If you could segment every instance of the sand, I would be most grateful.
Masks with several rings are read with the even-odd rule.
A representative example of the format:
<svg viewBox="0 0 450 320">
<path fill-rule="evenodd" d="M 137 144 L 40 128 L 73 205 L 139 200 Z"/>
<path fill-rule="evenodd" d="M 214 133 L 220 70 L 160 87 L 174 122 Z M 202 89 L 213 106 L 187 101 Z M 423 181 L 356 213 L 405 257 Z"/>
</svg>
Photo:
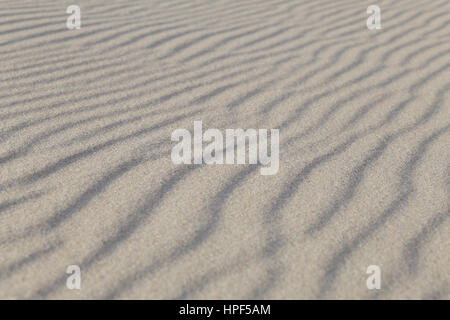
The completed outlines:
<svg viewBox="0 0 450 320">
<path fill-rule="evenodd" d="M 0 299 L 445 299 L 450 297 L 450 4 L 448 0 L 335 1 L 331 0 L 152 1 L 110 0 L 89 1 L 9 0 L 0 4 Z M 280 168 L 276 175 L 262 176 L 257 165 L 175 165 L 171 160 L 171 133 L 178 128 L 192 129 L 194 121 L 201 120 L 205 128 L 280 129 Z M 372 4 L 380 5 L 382 29 L 368 31 L 366 8 Z M 68 30 L 66 7 L 75 4 L 81 7 L 81 30 Z M 68 265 L 81 267 L 81 290 L 69 290 L 66 285 Z M 381 271 L 381 289 L 368 290 L 366 267 L 377 264 Z"/>
</svg>

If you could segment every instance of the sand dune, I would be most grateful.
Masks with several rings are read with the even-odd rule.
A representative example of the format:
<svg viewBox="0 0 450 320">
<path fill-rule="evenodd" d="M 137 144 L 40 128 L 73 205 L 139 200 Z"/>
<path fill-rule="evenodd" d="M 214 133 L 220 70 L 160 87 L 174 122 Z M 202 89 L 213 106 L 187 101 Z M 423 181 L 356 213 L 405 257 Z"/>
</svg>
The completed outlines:
<svg viewBox="0 0 450 320">
<path fill-rule="evenodd" d="M 285 0 L 146 1 L 142 0 L 10 1 L 0 1 L 0 299 L 72 299 L 76 298 L 157 299 L 446 299 L 450 298 L 450 1 L 442 0 L 331 1 Z M 258 165 L 175 165 L 171 160 L 171 133 L 178 128 L 192 129 L 194 120 L 202 120 L 205 128 L 278 128 L 280 132 L 280 169 L 276 175 L 261 176 Z M 382 11 L 382 30 L 368 30 L 366 7 L 377 3 Z M 82 276 L 81 290 L 66 289 L 67 265 L 80 265 Z M 383 285 L 379 291 L 366 288 L 367 266 L 380 265 Z M 81 30 L 68 30 L 66 8 L 74 3 L 81 7 Z"/>
</svg>

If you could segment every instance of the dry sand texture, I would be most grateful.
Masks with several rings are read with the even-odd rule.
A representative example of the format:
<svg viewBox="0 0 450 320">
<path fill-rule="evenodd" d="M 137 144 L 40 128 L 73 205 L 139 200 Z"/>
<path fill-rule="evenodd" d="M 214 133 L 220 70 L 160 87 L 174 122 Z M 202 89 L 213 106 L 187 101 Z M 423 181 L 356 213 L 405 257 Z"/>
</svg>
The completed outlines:
<svg viewBox="0 0 450 320">
<path fill-rule="evenodd" d="M 0 2 L 0 298 L 164 298 L 242 298 L 337 299 L 449 298 L 450 81 L 450 2 L 446 0 L 393 0 L 389 1 L 331 0 L 217 0 L 213 1 L 81 0 L 9 0 Z M 172 131 L 178 128 L 192 129 L 194 120 L 202 120 L 205 128 L 278 128 L 280 132 L 280 169 L 277 175 L 261 176 L 256 165 L 173 165 L 170 156 Z M 366 267 L 374 263 L 382 269 L 382 289 L 366 289 Z M 82 274 L 82 290 L 66 289 L 67 265 L 80 265 Z M 81 6 L 81 30 L 66 29 L 67 7 L 74 4 Z M 372 4 L 380 5 L 382 30 L 368 30 L 366 8 Z"/>
</svg>

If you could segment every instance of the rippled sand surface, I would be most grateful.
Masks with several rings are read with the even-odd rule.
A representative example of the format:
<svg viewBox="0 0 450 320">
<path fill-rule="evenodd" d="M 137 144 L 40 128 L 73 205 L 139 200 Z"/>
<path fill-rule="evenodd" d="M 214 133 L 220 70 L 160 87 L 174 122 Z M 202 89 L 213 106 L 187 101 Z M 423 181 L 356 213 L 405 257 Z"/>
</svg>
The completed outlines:
<svg viewBox="0 0 450 320">
<path fill-rule="evenodd" d="M 72 299 L 76 298 L 157 299 L 249 298 L 274 299 L 450 299 L 450 1 L 394 0 L 380 1 L 382 30 L 368 30 L 366 9 L 373 1 L 341 0 L 255 0 L 175 1 L 113 0 L 87 1 L 13 0 L 0 2 L 0 298 Z M 255 165 L 174 165 L 171 160 L 171 133 L 178 128 L 192 129 L 194 120 L 202 120 L 204 128 L 278 128 L 280 132 L 280 169 L 277 175 L 262 176 Z M 66 289 L 67 265 L 80 265 L 82 279 L 81 290 Z M 67 7 L 74 4 L 81 6 L 81 30 L 66 29 Z M 367 266 L 381 266 L 381 290 L 367 290 Z"/>
</svg>

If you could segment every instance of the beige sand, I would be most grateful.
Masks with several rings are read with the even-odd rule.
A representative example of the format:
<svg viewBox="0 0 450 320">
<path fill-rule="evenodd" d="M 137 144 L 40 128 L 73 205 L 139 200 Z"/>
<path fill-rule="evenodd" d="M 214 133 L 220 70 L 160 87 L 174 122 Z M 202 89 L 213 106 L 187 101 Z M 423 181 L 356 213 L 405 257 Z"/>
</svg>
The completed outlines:
<svg viewBox="0 0 450 320">
<path fill-rule="evenodd" d="M 90 1 L 11 0 L 0 2 L 0 298 L 72 299 L 76 298 L 161 299 L 187 298 L 356 299 L 449 299 L 450 274 L 450 199 L 450 1 L 414 0 L 366 1 L 350 0 L 253 0 L 177 1 L 112 0 Z M 280 128 L 280 169 L 277 175 L 263 177 L 253 165 L 175 166 L 170 159 L 172 130 L 193 127 L 193 120 L 202 120 L 206 128 Z M 381 290 L 366 289 L 366 267 L 377 264 L 383 273 Z M 368 30 L 366 8 L 373 3 L 381 6 L 382 30 Z M 66 7 L 72 4 L 81 6 L 81 30 L 66 29 Z M 80 265 L 82 274 L 81 290 L 66 289 L 67 265 Z"/>
</svg>

